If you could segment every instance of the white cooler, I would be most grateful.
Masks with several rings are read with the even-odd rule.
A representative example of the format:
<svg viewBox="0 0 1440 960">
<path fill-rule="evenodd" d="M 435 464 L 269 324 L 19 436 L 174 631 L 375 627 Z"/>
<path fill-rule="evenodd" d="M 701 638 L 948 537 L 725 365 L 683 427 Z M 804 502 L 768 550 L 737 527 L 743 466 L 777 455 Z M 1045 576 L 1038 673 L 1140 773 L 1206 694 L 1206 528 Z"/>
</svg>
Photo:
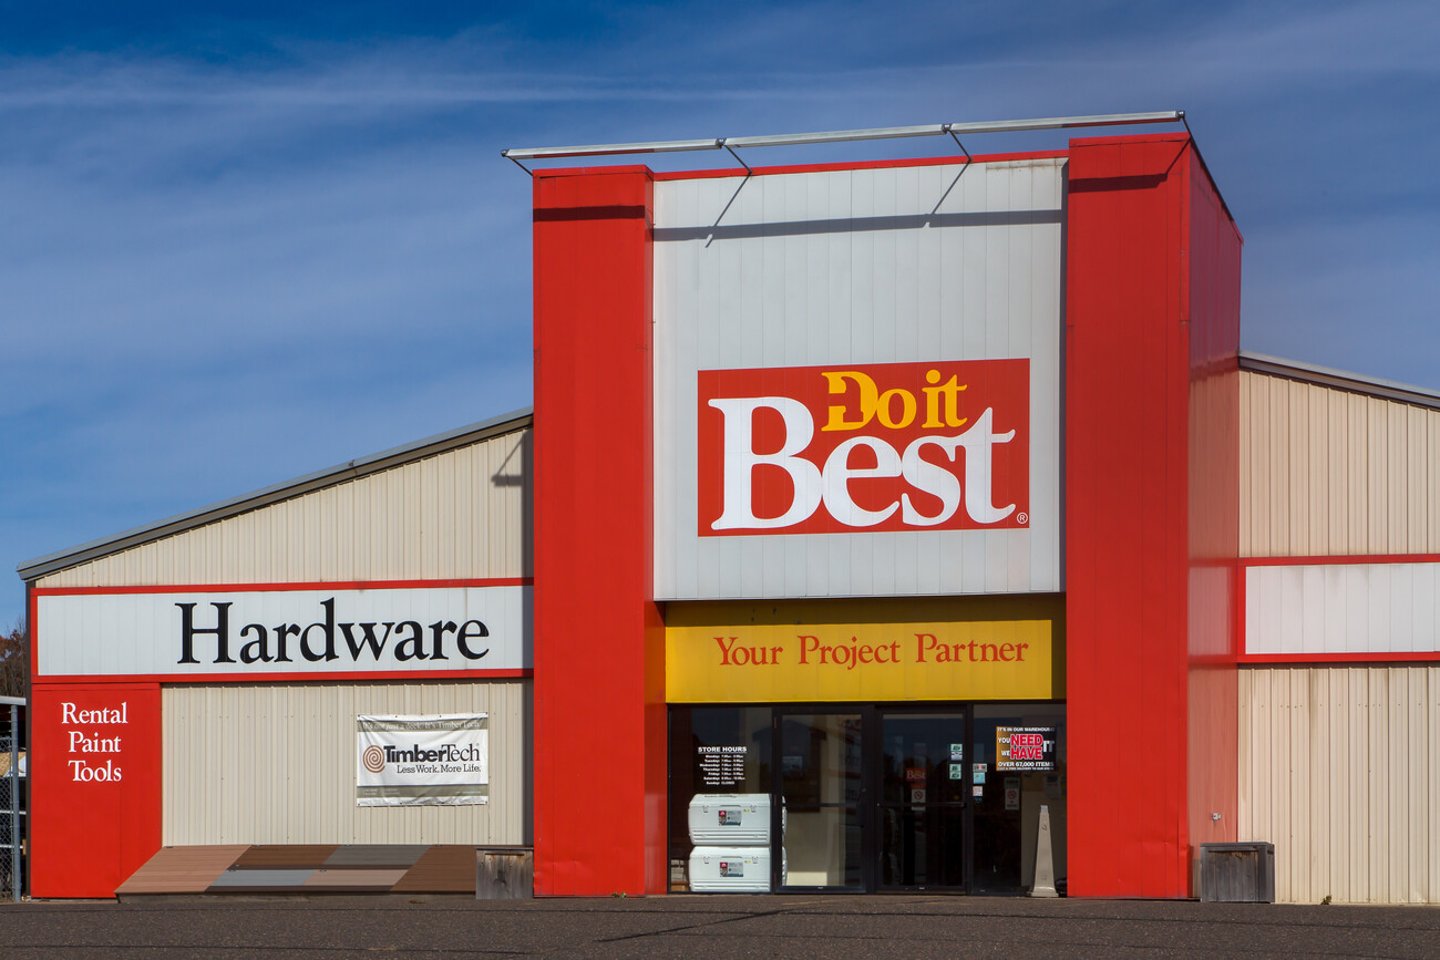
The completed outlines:
<svg viewBox="0 0 1440 960">
<path fill-rule="evenodd" d="M 769 794 L 700 794 L 693 797 L 688 808 L 688 825 L 691 842 L 697 846 L 712 845 L 768 845 L 770 841 L 771 811 Z"/>
<path fill-rule="evenodd" d="M 771 891 L 771 855 L 768 847 L 738 847 L 732 848 L 700 846 L 692 851 L 689 861 L 689 889 L 694 892 L 745 892 L 762 893 Z"/>
</svg>

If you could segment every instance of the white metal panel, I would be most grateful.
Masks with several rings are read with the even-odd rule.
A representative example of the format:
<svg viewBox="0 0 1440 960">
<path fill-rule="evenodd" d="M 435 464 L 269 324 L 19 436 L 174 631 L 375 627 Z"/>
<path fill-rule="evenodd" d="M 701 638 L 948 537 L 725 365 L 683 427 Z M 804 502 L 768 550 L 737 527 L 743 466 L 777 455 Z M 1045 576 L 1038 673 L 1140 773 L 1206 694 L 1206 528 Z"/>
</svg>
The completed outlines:
<svg viewBox="0 0 1440 960">
<path fill-rule="evenodd" d="M 216 674 L 310 673 L 321 679 L 327 673 L 524 669 L 531 667 L 531 587 L 517 585 L 467 587 L 194 591 L 42 595 L 37 598 L 38 674 L 44 676 L 189 676 Z M 186 650 L 184 619 L 188 608 L 192 633 Z"/>
<path fill-rule="evenodd" d="M 1364 563 L 1253 565 L 1246 569 L 1246 654 L 1376 654 L 1440 652 L 1440 563 Z"/>
<path fill-rule="evenodd" d="M 1062 589 L 1059 446 L 1061 425 L 1063 160 L 835 171 L 758 177 L 666 180 L 655 184 L 655 590 L 658 599 L 1052 592 Z M 1030 358 L 1031 518 L 1028 529 L 698 537 L 696 530 L 697 371 L 835 364 L 996 359 Z"/>
<path fill-rule="evenodd" d="M 1418 665 L 1318 666 L 1246 668 L 1240 671 L 1238 838 L 1272 841 L 1276 847 L 1277 898 L 1284 902 L 1317 903 L 1327 896 L 1344 903 L 1440 903 L 1440 762 L 1440 664 Z"/>
<path fill-rule="evenodd" d="M 531 697 L 529 680 L 495 682 L 174 686 L 163 689 L 163 843 L 169 845 L 240 843 L 471 844 L 522 844 L 531 842 Z M 357 807 L 356 802 L 355 719 L 357 715 L 489 713 L 491 799 L 487 805 L 394 807 Z"/>
<path fill-rule="evenodd" d="M 419 579 L 470 579 L 519 577 L 532 575 L 530 433 L 526 428 L 324 488 L 66 569 L 36 581 L 40 587 L 263 583 Z"/>
</svg>

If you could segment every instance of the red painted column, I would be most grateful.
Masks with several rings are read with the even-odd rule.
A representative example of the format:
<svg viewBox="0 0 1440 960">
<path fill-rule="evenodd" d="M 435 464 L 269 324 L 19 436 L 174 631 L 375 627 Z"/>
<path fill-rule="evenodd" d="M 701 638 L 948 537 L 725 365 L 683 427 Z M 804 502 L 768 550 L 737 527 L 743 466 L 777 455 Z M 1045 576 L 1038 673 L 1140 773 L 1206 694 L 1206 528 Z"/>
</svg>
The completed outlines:
<svg viewBox="0 0 1440 960">
<path fill-rule="evenodd" d="M 536 173 L 534 203 L 535 416 L 534 771 L 535 889 L 540 896 L 664 893 L 666 757 L 663 630 L 652 596 L 652 324 L 651 175 L 643 166 Z"/>
<path fill-rule="evenodd" d="M 107 898 L 160 848 L 162 832 L 161 727 L 161 694 L 159 684 L 103 683 L 35 684 L 31 688 L 30 825 L 31 892 L 34 897 Z"/>
<path fill-rule="evenodd" d="M 1233 842 L 1237 838 L 1238 794 L 1238 603 L 1240 403 L 1238 357 L 1240 338 L 1240 283 L 1242 238 L 1196 150 L 1188 155 L 1188 244 L 1186 294 L 1190 333 L 1190 490 L 1189 735 L 1189 830 L 1192 853 L 1201 842 Z"/>
<path fill-rule="evenodd" d="M 1069 890 L 1077 896 L 1185 897 L 1188 893 L 1187 728 L 1188 450 L 1189 337 L 1182 286 L 1187 250 L 1186 220 L 1188 140 L 1182 136 L 1073 140 L 1070 153 L 1067 237 L 1066 464 L 1067 677 L 1069 738 Z"/>
</svg>

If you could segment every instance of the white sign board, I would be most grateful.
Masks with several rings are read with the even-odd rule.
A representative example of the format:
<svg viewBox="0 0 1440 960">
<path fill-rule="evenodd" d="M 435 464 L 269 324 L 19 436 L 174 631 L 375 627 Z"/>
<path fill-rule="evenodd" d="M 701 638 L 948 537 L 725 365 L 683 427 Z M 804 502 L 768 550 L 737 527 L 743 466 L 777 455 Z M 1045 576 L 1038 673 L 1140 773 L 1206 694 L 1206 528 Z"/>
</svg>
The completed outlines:
<svg viewBox="0 0 1440 960">
<path fill-rule="evenodd" d="M 530 621 L 531 587 L 519 585 L 334 589 L 309 584 L 259 590 L 232 587 L 138 592 L 119 587 L 115 593 L 43 593 L 36 597 L 37 673 L 42 676 L 129 676 L 195 678 L 222 675 L 231 680 L 296 674 L 311 675 L 461 671 L 489 672 L 528 669 L 531 665 Z"/>
<path fill-rule="evenodd" d="M 654 188 L 654 596 L 660 600 L 1034 593 L 1063 591 L 1061 501 L 1064 161 L 1054 158 L 803 172 L 762 176 L 665 179 Z"/>
<path fill-rule="evenodd" d="M 485 713 L 423 716 L 357 716 L 356 805 L 362 806 L 465 805 L 488 803 L 488 717 Z"/>
<path fill-rule="evenodd" d="M 1350 658 L 1372 656 L 1416 655 L 1417 659 L 1429 659 L 1440 652 L 1440 562 L 1270 564 L 1248 566 L 1245 571 L 1245 651 L 1246 655 Z"/>
</svg>

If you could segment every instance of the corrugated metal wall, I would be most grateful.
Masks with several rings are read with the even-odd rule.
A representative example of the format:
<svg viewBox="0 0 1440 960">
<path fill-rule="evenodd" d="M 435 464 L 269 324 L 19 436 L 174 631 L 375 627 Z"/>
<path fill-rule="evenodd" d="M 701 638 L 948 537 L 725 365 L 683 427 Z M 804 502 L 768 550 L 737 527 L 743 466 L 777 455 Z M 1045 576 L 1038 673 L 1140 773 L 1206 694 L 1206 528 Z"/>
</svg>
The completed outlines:
<svg viewBox="0 0 1440 960">
<path fill-rule="evenodd" d="M 530 687 L 529 681 L 480 683 L 420 683 L 170 686 L 163 690 L 163 843 L 170 845 L 240 843 L 395 843 L 518 844 L 531 842 Z M 470 806 L 356 807 L 356 715 L 486 712 L 490 718 L 490 803 Z"/>
<path fill-rule="evenodd" d="M 415 681 L 399 683 L 167 686 L 163 692 L 163 842 L 167 844 L 262 843 L 522 843 L 530 841 L 530 685 L 528 681 L 444 683 Z M 40 587 L 258 583 L 517 577 L 532 575 L 530 430 L 525 428 L 322 488 L 61 571 L 37 581 Z M 472 712 L 490 713 L 491 803 L 466 807 L 358 808 L 354 805 L 356 714 Z"/>
<path fill-rule="evenodd" d="M 835 171 L 745 178 L 700 178 L 656 182 L 654 195 L 655 437 L 655 595 L 658 600 L 1050 592 L 1062 589 L 1059 442 L 1062 318 L 1063 159 Z M 697 531 L 697 370 L 1006 358 L 1030 358 L 1030 524 L 1028 529 L 699 537 Z"/>
<path fill-rule="evenodd" d="M 1327 896 L 1344 902 L 1440 903 L 1440 665 L 1303 666 L 1241 670 L 1239 838 L 1271 840 L 1276 846 L 1277 896 L 1281 901 L 1315 903 Z"/>
<path fill-rule="evenodd" d="M 531 575 L 530 472 L 530 432 L 527 428 L 331 486 L 70 568 L 37 581 L 39 587 L 514 577 Z"/>
<path fill-rule="evenodd" d="M 1344 554 L 1440 553 L 1440 411 L 1254 372 L 1242 374 L 1241 507 L 1241 556 L 1312 556 Z"/>
<path fill-rule="evenodd" d="M 1271 840 L 1276 845 L 1277 895 L 1282 901 L 1440 902 L 1440 663 L 1244 667 L 1240 672 L 1239 839 Z M 1257 372 L 1242 373 L 1241 556 L 1318 556 L 1440 553 L 1440 411 Z M 1377 631 L 1405 633 L 1405 649 L 1434 650 L 1434 586 L 1414 573 L 1427 564 L 1359 565 L 1248 569 L 1246 649 L 1252 652 L 1365 652 Z M 1266 597 L 1285 606 L 1264 615 Z"/>
</svg>

